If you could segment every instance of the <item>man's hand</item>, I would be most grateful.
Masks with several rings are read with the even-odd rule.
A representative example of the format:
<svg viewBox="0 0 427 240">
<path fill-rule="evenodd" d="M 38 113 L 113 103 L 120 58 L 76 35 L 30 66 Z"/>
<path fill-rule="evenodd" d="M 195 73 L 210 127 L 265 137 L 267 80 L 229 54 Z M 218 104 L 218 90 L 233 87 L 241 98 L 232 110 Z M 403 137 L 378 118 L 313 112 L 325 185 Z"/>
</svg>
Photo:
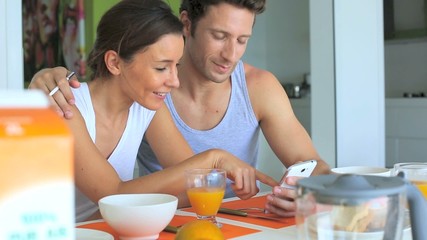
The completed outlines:
<svg viewBox="0 0 427 240">
<path fill-rule="evenodd" d="M 33 77 L 29 86 L 30 89 L 39 89 L 43 91 L 47 96 L 57 85 L 60 89 L 54 95 L 48 98 L 56 112 L 57 111 L 59 115 L 64 117 L 68 119 L 72 118 L 72 114 L 71 107 L 75 102 L 70 86 L 74 88 L 79 88 L 80 84 L 76 76 L 71 77 L 69 81 L 66 80 L 67 75 L 69 75 L 70 71 L 63 67 L 56 67 L 54 68 L 49 68 L 43 69 L 36 73 Z"/>
<path fill-rule="evenodd" d="M 274 186 L 272 194 L 267 195 L 267 201 L 265 207 L 268 212 L 284 217 L 291 217 L 295 216 L 296 206 L 295 202 L 296 194 L 296 189 L 285 188 L 278 186 Z M 288 177 L 285 182 L 289 185 L 295 186 L 296 182 L 299 178 L 297 177 Z"/>
</svg>

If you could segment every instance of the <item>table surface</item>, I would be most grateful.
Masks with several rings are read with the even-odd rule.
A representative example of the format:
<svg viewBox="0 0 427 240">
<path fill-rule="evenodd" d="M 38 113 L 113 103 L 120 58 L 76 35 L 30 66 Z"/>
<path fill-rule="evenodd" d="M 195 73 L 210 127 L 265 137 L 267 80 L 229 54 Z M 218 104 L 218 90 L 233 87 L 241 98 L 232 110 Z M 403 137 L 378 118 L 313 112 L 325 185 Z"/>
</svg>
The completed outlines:
<svg viewBox="0 0 427 240">
<path fill-rule="evenodd" d="M 264 219 L 248 217 L 242 217 L 219 213 L 217 216 L 217 221 L 226 224 L 243 227 L 260 231 L 237 237 L 228 238 L 231 239 L 243 239 L 247 240 L 256 239 L 267 239 L 271 240 L 280 239 L 297 239 L 295 223 L 294 218 L 286 218 L 280 221 L 264 220 Z M 222 206 L 234 209 L 248 207 L 258 207 L 263 208 L 265 203 L 265 196 L 269 192 L 259 193 L 256 197 L 246 200 L 241 200 L 238 198 L 232 198 L 224 199 Z M 185 209 L 177 210 L 177 214 L 195 216 L 194 212 L 190 212 Z"/>
<path fill-rule="evenodd" d="M 217 221 L 223 224 L 222 230 L 226 239 L 238 239 L 252 240 L 267 239 L 271 240 L 280 239 L 297 239 L 297 233 L 294 218 L 284 218 L 279 221 L 266 220 L 258 218 L 244 217 L 218 213 L 217 217 Z M 234 208 L 235 209 L 241 207 L 263 207 L 266 193 L 262 193 L 248 200 L 242 200 L 235 198 L 224 199 L 222 207 Z M 191 208 L 177 210 L 174 218 L 170 224 L 176 226 L 195 219 L 195 214 Z M 106 231 L 115 236 L 116 240 L 118 240 L 118 236 L 112 230 L 103 220 L 96 220 L 94 221 L 77 223 L 77 227 L 97 229 Z M 159 238 L 160 240 L 174 239 L 175 234 L 171 233 L 162 232 Z M 408 240 L 413 238 L 409 234 L 405 234 L 403 239 Z"/>
<path fill-rule="evenodd" d="M 247 240 L 258 239 L 267 239 L 271 240 L 280 239 L 296 239 L 296 230 L 294 220 L 294 218 L 289 218 L 278 221 L 259 219 L 261 218 L 243 217 L 219 213 L 217 216 L 217 221 L 223 224 L 222 231 L 227 239 L 243 239 Z M 236 204 L 241 207 L 263 207 L 266 193 L 260 193 L 255 197 L 245 201 L 237 198 L 232 198 L 224 199 L 223 202 L 222 207 L 236 208 Z M 87 228 L 101 230 L 108 232 L 114 236 L 118 240 L 117 234 L 101 219 L 97 220 L 77 223 L 76 226 L 80 228 Z M 186 209 L 178 209 L 171 223 L 173 226 L 173 222 L 178 225 L 195 219 L 195 214 L 190 207 Z M 173 239 L 176 234 L 161 232 L 159 239 Z"/>
</svg>

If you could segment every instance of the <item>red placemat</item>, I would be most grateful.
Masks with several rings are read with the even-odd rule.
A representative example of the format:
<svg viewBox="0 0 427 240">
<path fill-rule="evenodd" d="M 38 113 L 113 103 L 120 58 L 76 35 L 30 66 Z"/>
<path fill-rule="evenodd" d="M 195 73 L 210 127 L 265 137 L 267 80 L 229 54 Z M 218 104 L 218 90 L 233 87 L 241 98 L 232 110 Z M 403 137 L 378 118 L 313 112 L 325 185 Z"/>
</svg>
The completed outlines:
<svg viewBox="0 0 427 240">
<path fill-rule="evenodd" d="M 245 217 L 232 215 L 228 214 L 218 213 L 216 216 L 224 218 L 238 221 L 257 225 L 277 229 L 281 228 L 295 225 L 295 217 L 285 218 L 280 218 L 276 221 L 252 217 Z M 253 207 L 264 208 L 266 200 L 266 196 L 259 196 L 255 197 L 245 200 L 240 200 L 242 199 L 222 203 L 221 207 L 234 209 L 245 208 Z M 195 212 L 190 208 L 181 209 L 181 210 L 191 212 Z M 272 216 L 268 214 L 258 213 L 260 215 Z"/>
<path fill-rule="evenodd" d="M 222 223 L 223 225 L 221 229 L 226 239 L 242 236 L 254 233 L 261 231 L 259 230 L 253 229 L 234 225 Z M 114 236 L 115 240 L 120 240 L 118 235 L 105 221 L 99 221 L 101 222 L 96 222 L 80 225 L 76 227 L 81 228 L 85 228 L 99 230 L 109 233 Z M 195 220 L 195 217 L 189 216 L 183 216 L 175 215 L 170 224 L 170 225 L 175 226 L 180 226 L 188 222 Z M 161 232 L 159 238 L 161 240 L 172 240 L 176 237 L 174 233 L 165 232 Z"/>
</svg>

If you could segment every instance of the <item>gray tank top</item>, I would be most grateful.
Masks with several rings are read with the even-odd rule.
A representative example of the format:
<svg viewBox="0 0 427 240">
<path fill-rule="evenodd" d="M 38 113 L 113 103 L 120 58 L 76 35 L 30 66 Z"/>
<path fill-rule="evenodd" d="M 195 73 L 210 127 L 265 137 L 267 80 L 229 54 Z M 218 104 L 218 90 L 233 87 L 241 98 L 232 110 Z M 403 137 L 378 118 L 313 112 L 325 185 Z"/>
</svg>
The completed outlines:
<svg viewBox="0 0 427 240">
<path fill-rule="evenodd" d="M 237 65 L 231 76 L 232 90 L 229 105 L 223 118 L 219 124 L 211 129 L 202 131 L 190 128 L 180 117 L 177 113 L 170 95 L 167 96 L 166 103 L 171 113 L 176 125 L 195 153 L 199 153 L 209 149 L 216 148 L 223 149 L 231 153 L 256 168 L 259 143 L 259 132 L 260 128 L 257 120 L 252 108 L 247 88 L 244 69 L 242 60 Z M 162 169 L 157 160 L 149 145 L 144 137 L 138 152 L 138 164 L 140 176 L 145 175 Z M 230 187 L 230 181 L 227 185 L 225 197 L 230 197 L 235 196 Z"/>
</svg>

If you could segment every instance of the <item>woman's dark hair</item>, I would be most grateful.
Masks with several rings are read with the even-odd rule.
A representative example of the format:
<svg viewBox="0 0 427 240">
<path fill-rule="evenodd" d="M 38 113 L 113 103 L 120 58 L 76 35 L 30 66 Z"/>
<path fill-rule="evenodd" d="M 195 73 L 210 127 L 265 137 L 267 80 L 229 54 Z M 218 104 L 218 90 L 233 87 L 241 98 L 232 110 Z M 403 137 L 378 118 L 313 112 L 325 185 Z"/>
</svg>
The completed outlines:
<svg viewBox="0 0 427 240">
<path fill-rule="evenodd" d="M 98 25 L 96 39 L 93 48 L 89 54 L 87 64 L 92 71 L 90 79 L 101 77 L 110 77 L 111 75 L 106 66 L 104 60 L 104 56 L 107 51 L 112 50 L 116 51 L 123 61 L 131 61 L 136 53 L 155 43 L 164 35 L 173 33 L 182 34 L 183 27 L 181 22 L 173 13 L 171 9 L 166 3 L 161 0 L 122 0 L 106 12 L 102 17 Z"/>
<path fill-rule="evenodd" d="M 245 8 L 256 14 L 262 13 L 265 9 L 266 0 L 182 0 L 182 2 L 179 10 L 180 14 L 183 11 L 187 11 L 189 19 L 192 25 L 191 33 L 193 37 L 195 30 L 199 20 L 204 17 L 209 6 L 217 5 L 221 3 L 225 3 L 233 5 L 238 7 Z"/>
</svg>

